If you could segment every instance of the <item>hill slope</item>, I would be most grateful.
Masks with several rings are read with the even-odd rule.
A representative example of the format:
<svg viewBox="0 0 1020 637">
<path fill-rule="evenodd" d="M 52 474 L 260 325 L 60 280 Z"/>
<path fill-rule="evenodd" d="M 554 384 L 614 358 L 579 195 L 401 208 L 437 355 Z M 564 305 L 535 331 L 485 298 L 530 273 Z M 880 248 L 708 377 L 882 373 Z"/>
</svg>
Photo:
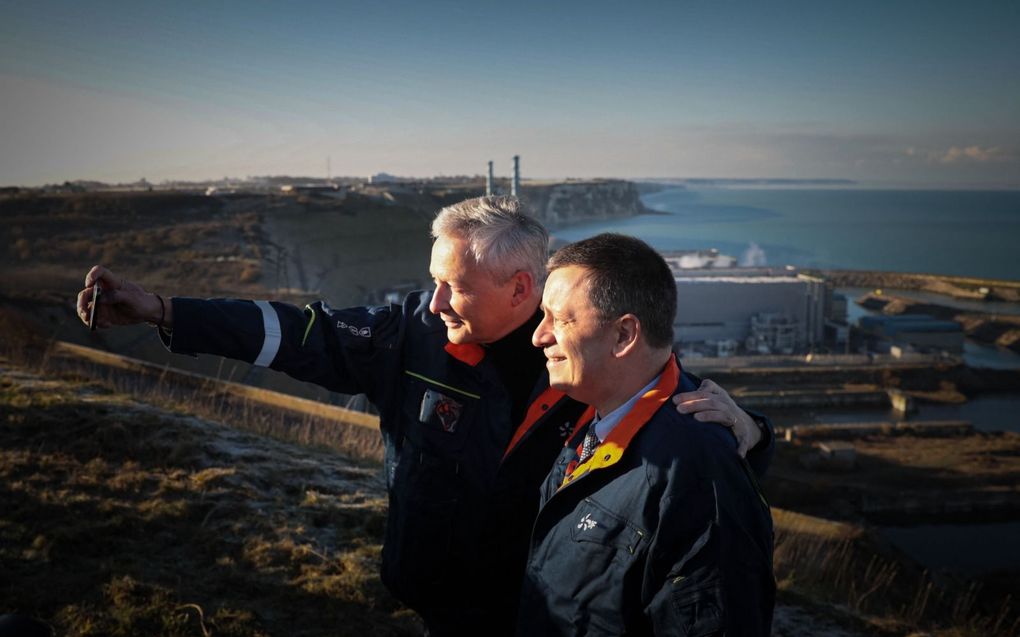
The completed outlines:
<svg viewBox="0 0 1020 637">
<path fill-rule="evenodd" d="M 91 384 L 48 379 L 5 366 L 0 375 L 0 613 L 16 611 L 43 618 L 65 635 L 296 635 L 399 635 L 419 632 L 415 618 L 390 598 L 377 578 L 385 511 L 384 489 L 375 469 L 354 466 L 332 452 L 318 451 L 248 434 L 189 416 L 163 411 Z"/>
</svg>

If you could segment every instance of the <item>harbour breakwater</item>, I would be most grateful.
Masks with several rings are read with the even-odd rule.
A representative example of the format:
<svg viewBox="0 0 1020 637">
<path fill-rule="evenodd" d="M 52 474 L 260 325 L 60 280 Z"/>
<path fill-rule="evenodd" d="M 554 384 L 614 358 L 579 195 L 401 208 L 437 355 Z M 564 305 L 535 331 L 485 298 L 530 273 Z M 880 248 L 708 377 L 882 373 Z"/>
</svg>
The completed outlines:
<svg viewBox="0 0 1020 637">
<path fill-rule="evenodd" d="M 820 270 L 816 272 L 838 287 L 912 290 L 930 292 L 960 299 L 995 301 L 1020 302 L 1020 281 L 930 274 L 863 270 Z"/>
<path fill-rule="evenodd" d="M 867 309 L 891 315 L 908 314 L 925 314 L 939 319 L 956 321 L 960 323 L 967 337 L 984 344 L 1007 348 L 1020 354 L 1020 315 L 1006 315 L 987 312 L 966 311 L 936 303 L 923 302 L 908 298 L 894 295 L 871 293 L 857 300 L 858 304 Z"/>
</svg>

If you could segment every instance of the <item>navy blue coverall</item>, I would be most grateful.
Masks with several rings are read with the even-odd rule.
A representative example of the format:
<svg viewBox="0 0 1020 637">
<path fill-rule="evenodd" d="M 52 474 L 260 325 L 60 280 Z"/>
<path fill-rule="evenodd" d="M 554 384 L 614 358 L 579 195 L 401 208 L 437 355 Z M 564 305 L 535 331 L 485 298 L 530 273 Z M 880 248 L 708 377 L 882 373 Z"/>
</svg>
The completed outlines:
<svg viewBox="0 0 1020 637">
<path fill-rule="evenodd" d="M 523 589 L 517 629 L 517 635 L 589 635 L 764 636 L 770 633 L 775 587 L 772 569 L 773 528 L 768 506 L 747 463 L 735 453 L 733 437 L 721 428 L 677 413 L 669 399 L 676 392 L 694 390 L 672 359 L 653 390 L 643 395 L 586 462 L 579 465 L 576 447 L 587 429 L 585 416 L 552 468 L 542 490 L 542 503 L 535 523 Z"/>
<path fill-rule="evenodd" d="M 173 298 L 173 335 L 163 338 L 172 352 L 208 353 L 256 363 L 344 394 L 364 393 L 379 410 L 389 502 L 382 563 L 382 579 L 393 595 L 421 615 L 432 635 L 512 634 L 531 528 L 538 505 L 540 485 L 585 406 L 548 387 L 543 354 L 529 342 L 541 313 L 496 343 L 487 346 L 450 344 L 442 320 L 428 312 L 430 292 L 412 292 L 401 305 L 332 309 L 320 301 L 302 309 L 280 302 Z M 769 443 L 751 454 L 763 472 L 773 449 Z"/>
</svg>

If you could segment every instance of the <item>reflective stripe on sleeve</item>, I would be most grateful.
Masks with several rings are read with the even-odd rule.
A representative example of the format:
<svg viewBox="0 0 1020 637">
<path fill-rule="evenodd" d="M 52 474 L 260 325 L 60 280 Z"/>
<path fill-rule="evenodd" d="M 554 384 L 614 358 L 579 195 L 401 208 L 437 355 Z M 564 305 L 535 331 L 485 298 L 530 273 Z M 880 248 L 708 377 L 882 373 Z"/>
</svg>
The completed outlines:
<svg viewBox="0 0 1020 637">
<path fill-rule="evenodd" d="M 310 305 L 306 305 L 305 308 L 309 313 L 310 317 L 305 330 L 304 335 L 302 339 L 301 346 L 304 347 L 306 343 L 311 330 L 316 318 L 316 314 L 314 309 Z"/>
<path fill-rule="evenodd" d="M 268 301 L 255 301 L 255 303 L 260 309 L 263 316 L 265 337 L 262 348 L 258 356 L 254 362 L 255 366 L 268 367 L 273 361 L 278 352 L 281 340 L 281 331 L 279 318 L 275 310 Z"/>
</svg>

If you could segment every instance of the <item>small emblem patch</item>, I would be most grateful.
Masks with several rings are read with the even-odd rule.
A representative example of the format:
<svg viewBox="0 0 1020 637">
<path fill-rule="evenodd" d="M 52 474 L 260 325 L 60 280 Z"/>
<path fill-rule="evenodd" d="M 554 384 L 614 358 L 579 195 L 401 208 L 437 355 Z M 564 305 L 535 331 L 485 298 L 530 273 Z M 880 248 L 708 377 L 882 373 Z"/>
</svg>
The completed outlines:
<svg viewBox="0 0 1020 637">
<path fill-rule="evenodd" d="M 341 320 L 338 320 L 337 325 L 337 329 L 348 331 L 351 335 L 366 338 L 371 338 L 371 327 L 359 327 L 352 325 L 350 325 Z"/>
<path fill-rule="evenodd" d="M 419 417 L 422 422 L 428 422 L 434 414 L 443 430 L 449 433 L 455 433 L 462 409 L 462 405 L 448 396 L 428 388 L 423 397 Z"/>
<path fill-rule="evenodd" d="M 587 513 L 580 521 L 577 526 L 577 528 L 583 531 L 587 531 L 592 529 L 598 525 L 597 521 L 591 519 L 591 514 Z"/>
<path fill-rule="evenodd" d="M 565 439 L 572 433 L 573 429 L 573 422 L 567 421 L 559 426 L 558 431 L 559 436 L 561 439 Z"/>
<path fill-rule="evenodd" d="M 435 410 L 444 430 L 451 433 L 454 432 L 461 412 L 461 405 L 448 397 L 438 403 Z"/>
</svg>

